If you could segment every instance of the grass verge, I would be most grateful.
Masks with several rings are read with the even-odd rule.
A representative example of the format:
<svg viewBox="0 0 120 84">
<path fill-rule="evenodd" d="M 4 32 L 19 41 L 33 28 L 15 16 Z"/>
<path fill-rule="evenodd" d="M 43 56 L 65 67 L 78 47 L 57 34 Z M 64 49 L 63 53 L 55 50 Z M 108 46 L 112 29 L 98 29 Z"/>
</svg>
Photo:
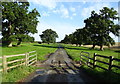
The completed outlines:
<svg viewBox="0 0 120 84">
<path fill-rule="evenodd" d="M 56 48 L 57 50 L 58 45 L 56 44 L 48 44 L 50 45 L 46 44 L 30 43 L 22 43 L 21 46 L 13 47 L 2 47 L 2 55 L 12 55 L 21 54 L 32 51 L 36 51 L 37 52 L 38 60 L 38 61 L 42 61 L 46 60 L 46 57 L 45 57 L 47 54 L 55 52 Z M 15 82 L 22 79 L 23 78 L 24 78 L 31 73 L 36 69 L 38 68 L 31 66 L 29 67 L 23 66 L 20 67 L 8 70 L 8 73 L 6 74 L 2 73 L 2 81 L 5 82 Z M 23 58 L 21 57 L 13 57 L 11 58 L 10 58 L 6 61 L 11 61 L 13 60 Z M 17 64 L 15 63 L 13 64 L 12 65 L 13 65 Z M 11 66 L 11 65 L 7 65 L 10 66 Z"/>
<path fill-rule="evenodd" d="M 5 74 L 3 72 L 2 80 L 3 84 L 5 82 L 13 82 L 13 83 L 18 81 L 19 80 L 23 79 L 24 78 L 30 74 L 30 73 L 34 72 L 37 68 L 32 66 L 26 67 L 27 66 L 22 66 L 20 67 L 13 69 L 15 70 L 10 70 L 9 72 Z"/>
<path fill-rule="evenodd" d="M 65 48 L 70 57 L 75 61 L 80 61 L 80 53 L 81 51 L 88 52 L 90 53 L 90 57 L 93 58 L 93 54 L 96 53 L 100 55 L 109 56 L 113 56 L 115 58 L 119 58 L 120 60 L 120 54 L 119 56 L 120 53 L 118 51 L 120 50 L 111 50 L 106 48 L 104 51 L 101 51 L 97 48 L 93 50 L 89 49 L 91 48 L 83 47 L 78 47 L 67 44 L 62 44 Z M 120 69 L 114 68 L 113 67 L 111 72 L 109 72 L 99 68 L 92 69 L 85 65 L 82 67 L 85 71 L 86 69 L 86 72 L 90 74 L 95 76 L 96 78 L 96 76 L 100 78 L 100 79 L 104 79 L 106 82 L 110 82 L 108 81 L 113 82 L 117 82 L 118 84 L 119 79 L 117 78 L 120 78 Z M 106 65 L 101 63 L 98 63 L 96 64 L 102 67 L 107 68 L 109 67 L 107 66 Z M 102 60 L 100 61 L 108 62 L 108 59 L 106 59 L 98 57 L 97 59 Z M 119 66 L 119 63 L 116 61 L 115 61 L 112 63 Z M 114 72 L 118 74 L 116 74 L 112 73 Z"/>
</svg>

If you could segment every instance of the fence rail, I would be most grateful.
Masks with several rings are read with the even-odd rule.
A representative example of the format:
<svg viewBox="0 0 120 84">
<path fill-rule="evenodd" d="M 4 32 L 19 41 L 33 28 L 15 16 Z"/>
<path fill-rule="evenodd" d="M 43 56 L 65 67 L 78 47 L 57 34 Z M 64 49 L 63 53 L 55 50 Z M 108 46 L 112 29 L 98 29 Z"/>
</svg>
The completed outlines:
<svg viewBox="0 0 120 84">
<path fill-rule="evenodd" d="M 24 65 L 29 66 L 35 63 L 36 61 L 37 63 L 37 55 L 36 51 L 30 51 L 32 52 L 28 52 L 24 54 L 20 54 L 14 55 L 4 56 L 4 54 L 1 58 L 0 56 L 0 59 L 2 59 L 2 63 L 0 63 L 0 66 L 4 68 L 0 69 L 0 71 L 2 71 L 6 73 L 7 71 L 7 70 L 18 67 L 19 66 L 20 66 Z M 18 57 L 22 56 L 21 57 L 23 56 L 24 57 L 16 60 L 8 61 L 6 60 L 9 58 L 16 57 L 20 56 Z M 19 63 L 18 63 L 15 65 L 8 66 L 8 64 L 16 63 L 17 62 L 21 62 Z M 32 55 L 29 54 L 34 54 Z"/>
<path fill-rule="evenodd" d="M 120 62 L 120 59 L 117 59 L 117 58 L 113 58 L 113 56 L 103 56 L 103 55 L 98 55 L 98 54 L 96 54 L 95 52 L 93 58 L 90 57 L 90 54 L 88 54 L 88 51 L 86 56 L 83 54 L 87 52 L 84 52 L 83 51 L 80 53 L 80 63 L 82 64 L 83 63 L 86 64 L 87 66 L 94 68 L 98 67 L 102 69 L 107 70 L 107 71 L 111 71 L 113 67 L 120 69 L 120 66 L 117 65 L 113 65 L 113 61 L 117 61 L 117 62 Z M 102 63 L 109 66 L 107 68 L 104 68 L 104 67 L 98 65 L 97 62 Z M 101 60 L 97 59 L 97 57 L 101 57 L 101 58 L 108 59 L 108 63 L 103 61 L 103 60 L 101 61 Z M 93 63 L 89 61 L 92 60 L 93 61 Z M 85 59 L 85 58 L 87 58 Z M 87 59 L 87 60 L 86 60 Z"/>
</svg>

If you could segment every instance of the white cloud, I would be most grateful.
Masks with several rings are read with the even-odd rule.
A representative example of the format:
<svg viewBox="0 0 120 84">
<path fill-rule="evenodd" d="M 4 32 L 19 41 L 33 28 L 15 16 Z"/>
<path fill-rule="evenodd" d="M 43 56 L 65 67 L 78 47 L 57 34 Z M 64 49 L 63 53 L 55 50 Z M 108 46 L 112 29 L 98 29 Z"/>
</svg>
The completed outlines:
<svg viewBox="0 0 120 84">
<path fill-rule="evenodd" d="M 93 10 L 97 13 L 98 13 L 100 12 L 98 11 L 104 7 L 109 7 L 111 5 L 108 3 L 104 3 L 100 2 L 98 3 L 93 3 L 96 5 L 88 6 L 87 8 L 83 8 L 83 12 L 82 10 L 81 15 L 85 18 L 90 16 L 92 10 L 93 12 Z"/>
<path fill-rule="evenodd" d="M 49 0 L 29 0 L 29 1 L 34 3 L 37 4 L 41 5 L 50 9 L 54 9 L 57 5 L 57 2 Z"/>
<path fill-rule="evenodd" d="M 42 14 L 42 15 L 48 17 L 46 16 L 50 16 L 50 13 L 49 12 L 45 12 L 45 10 Z"/>
<path fill-rule="evenodd" d="M 77 11 L 76 10 L 75 8 L 71 7 L 70 6 L 70 11 L 73 12 Z"/>
<path fill-rule="evenodd" d="M 73 12 L 73 16 L 76 16 L 78 14 L 74 13 Z"/>
<path fill-rule="evenodd" d="M 69 17 L 69 13 L 68 9 L 63 6 L 65 5 L 61 5 L 60 10 L 61 15 L 62 13 L 62 17 L 67 18 Z"/>
<path fill-rule="evenodd" d="M 63 4 L 60 6 L 61 7 L 55 10 L 53 10 L 53 14 L 54 13 L 62 15 L 60 16 L 64 18 L 69 18 L 69 12 L 67 8 L 65 8 Z"/>
<path fill-rule="evenodd" d="M 56 14 L 60 14 L 62 16 L 60 17 L 67 18 L 68 18 L 72 20 L 74 18 L 72 17 L 78 15 L 75 13 L 76 9 L 72 7 L 70 7 L 68 11 L 68 8 L 65 8 L 66 7 L 62 4 L 60 7 L 60 8 L 53 10 L 52 12 Z M 70 11 L 74 13 L 72 15 L 71 13 L 71 17 L 69 11 L 70 9 Z"/>
<path fill-rule="evenodd" d="M 57 9 L 52 11 L 54 12 L 52 13 L 57 13 L 61 12 Z"/>
<path fill-rule="evenodd" d="M 73 18 L 74 17 L 70 17 L 71 21 Z"/>
<path fill-rule="evenodd" d="M 87 3 L 86 2 L 86 0 L 83 0 L 83 4 Z"/>
</svg>

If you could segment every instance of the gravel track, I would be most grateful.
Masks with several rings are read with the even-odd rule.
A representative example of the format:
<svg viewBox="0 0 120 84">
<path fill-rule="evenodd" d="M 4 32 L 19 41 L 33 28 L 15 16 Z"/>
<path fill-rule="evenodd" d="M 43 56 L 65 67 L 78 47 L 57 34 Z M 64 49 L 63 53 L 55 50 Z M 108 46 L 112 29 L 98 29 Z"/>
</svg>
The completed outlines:
<svg viewBox="0 0 120 84">
<path fill-rule="evenodd" d="M 58 82 L 59 83 L 63 83 L 63 82 L 67 84 L 71 84 L 73 83 L 77 84 L 81 83 L 84 84 L 86 83 L 86 80 L 84 80 L 89 78 L 88 77 L 86 79 L 85 77 L 85 75 L 83 79 L 81 75 L 80 77 L 81 72 L 80 74 L 79 69 L 80 68 L 76 68 L 73 61 L 70 59 L 66 52 L 63 48 L 58 48 L 55 52 L 55 53 L 50 56 L 45 62 L 41 64 L 39 64 L 35 65 L 41 67 L 45 67 L 45 69 L 40 69 L 36 70 L 36 72 L 25 80 L 22 82 L 26 82 L 28 84 L 42 83 L 44 84 L 54 82 L 54 83 Z M 89 81 L 89 80 L 87 80 L 88 83 Z M 94 82 L 94 80 L 91 81 Z M 83 73 L 82 74 L 83 76 Z M 90 80 L 92 80 L 90 79 L 89 77 Z"/>
</svg>

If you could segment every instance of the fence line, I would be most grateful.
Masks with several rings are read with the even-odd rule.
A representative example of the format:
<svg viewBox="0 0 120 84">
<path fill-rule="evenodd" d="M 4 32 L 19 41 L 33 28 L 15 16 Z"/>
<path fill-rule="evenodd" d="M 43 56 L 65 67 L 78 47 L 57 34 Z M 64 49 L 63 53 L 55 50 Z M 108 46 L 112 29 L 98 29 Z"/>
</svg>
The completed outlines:
<svg viewBox="0 0 120 84">
<path fill-rule="evenodd" d="M 20 66 L 24 65 L 29 66 L 35 63 L 36 61 L 37 63 L 37 55 L 36 51 L 30 51 L 32 52 L 28 52 L 24 54 L 11 55 L 7 56 L 3 55 L 4 56 L 0 57 L 1 60 L 2 58 L 2 63 L 0 63 L 0 67 L 1 66 L 4 68 L 0 69 L 0 71 L 4 71 L 2 72 L 7 73 L 7 70 Z M 18 57 L 23 56 L 24 56 L 22 59 L 18 58 L 20 59 L 9 61 L 7 61 L 7 58 L 17 57 L 20 56 Z M 15 65 L 9 66 L 7 65 L 9 64 L 16 63 L 17 62 L 21 62 Z M 33 53 L 33 55 L 29 55 L 32 53 Z M 23 61 L 23 62 L 22 63 L 22 61 Z"/>
<path fill-rule="evenodd" d="M 83 52 L 83 51 L 80 53 L 80 63 L 82 64 L 83 63 L 86 64 L 88 67 L 95 68 L 98 67 L 102 69 L 103 69 L 108 71 L 111 71 L 113 67 L 120 69 L 120 66 L 117 65 L 114 65 L 112 64 L 113 61 L 117 61 L 120 62 L 120 59 L 117 59 L 117 58 L 113 58 L 113 56 L 109 56 L 109 57 L 108 56 L 98 55 L 98 54 L 94 53 L 94 55 L 93 58 L 90 57 L 90 54 L 87 54 L 86 56 L 82 54 L 86 53 L 86 52 Z M 97 57 L 101 57 L 101 58 L 108 59 L 110 61 L 108 63 L 97 59 Z M 98 66 L 96 62 L 102 63 L 109 66 L 107 68 L 104 68 L 105 67 L 99 66 L 99 65 Z M 93 63 L 92 62 L 90 62 L 90 60 L 93 60 Z M 89 53 L 87 52 L 87 53 Z M 83 57 L 85 57 L 83 58 Z M 87 58 L 85 59 L 85 58 Z M 86 61 L 84 62 L 84 61 Z M 86 60 L 87 59 L 87 60 Z M 92 65 L 92 66 L 91 66 Z"/>
</svg>

